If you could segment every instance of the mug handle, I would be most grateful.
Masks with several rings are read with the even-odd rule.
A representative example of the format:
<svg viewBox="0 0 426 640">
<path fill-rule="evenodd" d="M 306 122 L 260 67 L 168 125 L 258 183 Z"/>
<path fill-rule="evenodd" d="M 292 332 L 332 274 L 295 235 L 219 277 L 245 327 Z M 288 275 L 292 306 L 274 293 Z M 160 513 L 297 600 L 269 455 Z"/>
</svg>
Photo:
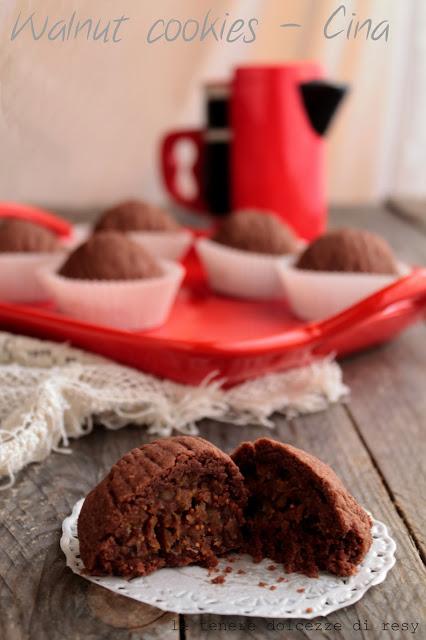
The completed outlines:
<svg viewBox="0 0 426 640">
<path fill-rule="evenodd" d="M 175 131 L 168 134 L 163 138 L 161 148 L 161 161 L 163 178 L 168 192 L 177 203 L 189 209 L 200 212 L 206 212 L 206 206 L 202 195 L 203 185 L 203 166 L 204 144 L 201 130 L 189 130 Z M 189 140 L 196 146 L 196 157 L 191 169 L 197 185 L 197 194 L 193 197 L 186 197 L 179 192 L 176 183 L 176 178 L 178 171 L 178 164 L 176 161 L 175 146 L 182 140 Z"/>
</svg>

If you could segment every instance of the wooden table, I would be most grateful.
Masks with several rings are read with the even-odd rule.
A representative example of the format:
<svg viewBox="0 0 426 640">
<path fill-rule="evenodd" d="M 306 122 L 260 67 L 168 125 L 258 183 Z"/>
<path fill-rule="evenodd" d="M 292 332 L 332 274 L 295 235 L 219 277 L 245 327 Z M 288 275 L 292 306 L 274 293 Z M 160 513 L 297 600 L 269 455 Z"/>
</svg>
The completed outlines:
<svg viewBox="0 0 426 640">
<path fill-rule="evenodd" d="M 89 436 L 73 443 L 71 456 L 51 455 L 44 463 L 33 465 L 20 474 L 14 488 L 0 493 L 0 640 L 69 640 L 86 639 L 107 640 L 228 638 L 234 640 L 246 638 L 344 638 L 426 638 L 425 589 L 426 523 L 426 327 L 418 325 L 390 344 L 350 358 L 343 362 L 344 376 L 352 391 L 350 404 L 335 406 L 323 413 L 287 421 L 277 417 L 272 434 L 264 428 L 227 425 L 207 421 L 200 425 L 200 434 L 229 452 L 240 441 L 266 434 L 305 449 L 331 464 L 360 502 L 388 525 L 397 543 L 397 563 L 384 584 L 371 589 L 359 603 L 315 622 L 322 626 L 284 633 L 272 629 L 269 620 L 212 616 L 177 616 L 119 597 L 76 576 L 67 568 L 59 546 L 61 523 L 76 501 L 98 482 L 113 463 L 126 451 L 147 439 L 143 429 L 129 427 L 115 433 L 99 428 Z M 412 263 L 426 263 L 426 231 L 384 210 L 337 211 L 333 216 L 333 224 L 361 226 L 378 231 L 388 238 L 402 258 Z M 418 625 L 414 634 L 412 627 L 405 631 L 402 623 Z M 354 631 L 354 624 L 362 622 L 362 631 Z M 364 631 L 365 620 L 370 628 Z"/>
</svg>

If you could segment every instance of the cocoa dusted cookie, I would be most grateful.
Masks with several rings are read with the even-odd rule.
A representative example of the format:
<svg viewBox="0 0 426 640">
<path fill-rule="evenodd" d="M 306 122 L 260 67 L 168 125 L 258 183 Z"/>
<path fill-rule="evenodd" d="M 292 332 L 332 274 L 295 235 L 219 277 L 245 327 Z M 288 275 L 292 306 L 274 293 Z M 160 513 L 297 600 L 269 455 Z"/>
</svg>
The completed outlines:
<svg viewBox="0 0 426 640">
<path fill-rule="evenodd" d="M 217 558 L 241 546 L 241 532 L 246 496 L 242 475 L 230 457 L 202 438 L 182 436 L 162 439 L 132 450 L 117 462 L 102 482 L 89 493 L 84 502 L 78 521 L 78 533 L 81 557 L 88 572 L 95 575 L 108 574 L 130 577 L 146 575 L 162 567 L 174 567 L 196 564 L 211 567 L 217 563 Z"/>
<path fill-rule="evenodd" d="M 387 242 L 379 236 L 368 231 L 348 228 L 343 228 L 328 232 L 311 243 L 298 259 L 296 266 L 299 269 L 318 271 L 339 272 L 358 272 L 374 274 L 397 274 L 398 270 L 395 258 L 391 249 Z"/>
<path fill-rule="evenodd" d="M 140 231 L 155 231 L 174 232 L 182 228 L 167 211 L 159 207 L 145 202 L 134 200 L 130 200 L 115 206 L 103 213 L 99 219 L 95 227 L 95 231 L 114 230 L 125 232 Z"/>
<path fill-rule="evenodd" d="M 241 444 L 231 456 L 243 475 L 249 495 L 248 503 L 245 513 L 245 549 L 257 562 L 266 557 L 282 564 L 287 572 L 300 572 L 315 578 L 320 570 L 342 576 L 354 575 L 357 566 L 364 558 L 372 543 L 371 522 L 369 517 L 348 492 L 331 468 L 316 458 L 301 450 L 263 437 L 255 441 Z"/>
<path fill-rule="evenodd" d="M 53 253 L 59 249 L 59 244 L 57 236 L 48 229 L 40 225 L 28 221 L 11 218 L 0 221 L 0 253 Z"/>
<path fill-rule="evenodd" d="M 298 244 L 297 238 L 291 229 L 271 213 L 258 211 L 244 210 L 232 214 L 225 219 L 212 239 L 216 242 L 226 246 L 245 251 L 273 255 L 282 255 L 296 252 Z"/>
<path fill-rule="evenodd" d="M 156 260 L 139 244 L 133 241 L 122 233 L 110 231 L 96 233 L 70 254 L 57 274 L 67 278 L 85 280 L 100 280 L 104 281 L 133 280 L 143 279 L 161 276 L 163 271 Z"/>
</svg>

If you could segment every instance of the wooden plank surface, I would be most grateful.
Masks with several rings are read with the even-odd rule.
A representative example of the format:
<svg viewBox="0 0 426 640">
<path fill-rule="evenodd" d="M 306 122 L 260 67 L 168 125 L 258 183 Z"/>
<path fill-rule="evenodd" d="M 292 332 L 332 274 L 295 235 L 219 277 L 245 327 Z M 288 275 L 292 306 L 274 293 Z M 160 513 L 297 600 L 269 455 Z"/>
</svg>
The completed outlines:
<svg viewBox="0 0 426 640">
<path fill-rule="evenodd" d="M 105 474 L 116 460 L 124 453 L 147 439 L 143 428 L 128 427 L 117 433 L 107 432 L 101 427 L 87 437 L 73 444 L 73 455 L 52 454 L 44 464 L 31 466 L 24 472 L 14 488 L 0 493 L 0 640 L 72 640 L 76 639 L 129 640 L 146 637 L 146 632 L 154 640 L 177 640 L 179 636 L 179 617 L 113 594 L 74 575 L 64 564 L 64 558 L 59 546 L 61 522 L 69 514 L 74 503 L 88 492 Z"/>
<path fill-rule="evenodd" d="M 52 455 L 43 465 L 35 465 L 28 469 L 16 487 L 0 496 L 1 521 L 0 574 L 2 578 L 1 597 L 0 638 L 7 640 L 58 638 L 144 638 L 147 631 L 159 638 L 177 638 L 178 617 L 132 602 L 122 601 L 77 577 L 64 567 L 64 560 L 58 544 L 60 523 L 77 499 L 97 483 L 115 460 L 126 451 L 146 439 L 143 429 L 130 427 L 115 433 L 98 429 L 91 435 L 73 444 L 73 456 Z M 242 440 L 269 434 L 275 438 L 309 450 L 331 464 L 363 504 L 389 525 L 398 545 L 398 562 L 384 585 L 374 588 L 355 606 L 329 616 L 327 621 L 342 625 L 341 638 L 351 638 L 352 625 L 359 619 L 368 619 L 376 629 L 382 621 L 383 613 L 394 623 L 425 621 L 424 604 L 426 600 L 424 568 L 401 520 L 344 407 L 334 407 L 328 412 L 287 422 L 277 418 L 275 431 L 254 427 L 238 427 L 210 422 L 201 424 L 201 434 L 230 452 Z M 201 623 L 217 624 L 230 618 L 186 616 L 186 638 L 203 637 Z M 255 619 L 256 629 L 252 637 L 263 637 L 267 631 L 266 622 Z M 407 600 L 401 608 L 401 600 L 394 597 L 402 583 L 407 585 Z M 294 638 L 315 638 L 314 632 L 294 632 Z M 97 465 L 91 462 L 96 451 Z M 324 631 L 323 638 L 333 637 Z"/>
<path fill-rule="evenodd" d="M 344 365 L 345 380 L 352 390 L 348 410 L 367 450 L 387 487 L 388 491 L 416 544 L 424 561 L 426 561 L 426 328 L 418 325 L 390 346 L 375 350 L 373 367 L 371 357 L 366 354 L 349 359 Z"/>
<path fill-rule="evenodd" d="M 388 525 L 397 544 L 397 563 L 390 573 L 385 583 L 370 590 L 361 601 L 353 606 L 327 616 L 327 622 L 341 626 L 338 637 L 332 630 L 322 629 L 320 638 L 340 638 L 349 640 L 354 637 L 354 625 L 359 620 L 368 620 L 371 629 L 365 638 L 380 638 L 381 625 L 389 620 L 399 625 L 407 621 L 419 624 L 426 634 L 426 572 L 417 550 L 384 485 L 347 412 L 345 407 L 339 406 L 320 414 L 299 418 L 290 422 L 276 419 L 276 428 L 270 435 L 277 439 L 307 450 L 331 465 L 360 502 L 378 518 Z M 247 428 L 236 430 L 229 426 L 219 427 L 215 424 L 202 425 L 202 435 L 231 449 L 242 439 L 251 439 L 258 435 L 259 430 Z M 217 624 L 227 619 L 242 622 L 242 618 L 211 616 L 185 616 L 187 626 L 186 635 L 187 640 L 195 640 L 203 637 L 203 623 Z M 267 622 L 255 618 L 256 629 L 250 632 L 253 638 L 277 638 L 277 631 L 268 630 Z M 318 631 L 314 629 L 310 631 L 292 631 L 290 638 L 318 638 Z M 244 632 L 233 632 L 231 638 L 244 638 L 248 635 Z M 210 631 L 209 638 L 221 638 L 220 632 Z M 408 585 L 406 593 L 401 593 L 401 584 Z"/>
<path fill-rule="evenodd" d="M 389 493 L 415 542 L 424 561 L 426 560 L 426 325 L 415 326 L 390 345 L 386 345 L 373 351 L 373 360 L 370 353 L 360 354 L 344 361 L 345 380 L 352 390 L 348 410 L 353 422 L 385 484 Z M 405 220 L 381 211 L 374 215 L 368 210 L 349 210 L 333 214 L 332 223 L 370 228 L 387 238 L 401 259 L 411 264 L 426 264 L 426 228 L 411 225 Z"/>
<path fill-rule="evenodd" d="M 392 198 L 387 204 L 389 210 L 407 220 L 411 223 L 417 225 L 422 225 L 425 232 L 426 230 L 426 199 L 422 198 Z"/>
<path fill-rule="evenodd" d="M 244 638 L 365 638 L 369 640 L 385 638 L 426 637 L 424 548 L 426 482 L 424 469 L 426 412 L 426 328 L 418 325 L 393 343 L 346 360 L 343 366 L 346 380 L 353 390 L 348 406 L 334 407 L 327 412 L 287 422 L 277 418 L 274 432 L 254 426 L 245 428 L 209 422 L 201 424 L 201 434 L 228 451 L 245 439 L 252 439 L 266 434 L 308 450 L 332 465 L 362 504 L 389 525 L 398 545 L 397 564 L 384 584 L 373 588 L 358 604 L 327 617 L 327 622 L 342 628 L 297 631 L 286 634 L 269 628 L 267 620 L 211 616 L 186 616 L 181 618 L 188 628 L 179 632 L 179 617 L 113 595 L 73 575 L 66 567 L 59 547 L 60 525 L 76 500 L 93 487 L 121 454 L 147 439 L 143 429 L 129 427 L 115 433 L 100 428 L 85 438 L 72 444 L 73 455 L 52 454 L 44 464 L 31 466 L 20 475 L 14 488 L 0 493 L 0 640 L 76 640 L 82 638 L 109 640 L 169 639 L 230 638 L 237 640 Z M 426 264 L 426 236 L 418 229 L 385 212 L 359 209 L 332 215 L 333 224 L 365 227 L 378 231 L 390 240 L 403 260 Z M 388 622 L 397 625 L 404 623 L 419 624 L 415 634 L 396 629 L 384 631 L 381 625 Z M 245 631 L 212 629 L 205 625 L 222 625 L 231 621 L 246 625 Z M 353 626 L 359 620 L 368 620 L 369 631 L 354 631 Z M 247 628 L 248 621 L 255 625 L 255 630 Z"/>
</svg>

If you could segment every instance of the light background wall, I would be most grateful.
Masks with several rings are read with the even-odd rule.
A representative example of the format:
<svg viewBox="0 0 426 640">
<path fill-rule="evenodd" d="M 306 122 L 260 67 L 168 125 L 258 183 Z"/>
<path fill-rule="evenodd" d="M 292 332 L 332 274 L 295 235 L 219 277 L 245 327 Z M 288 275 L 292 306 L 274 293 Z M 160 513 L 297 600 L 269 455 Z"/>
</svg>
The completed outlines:
<svg viewBox="0 0 426 640">
<path fill-rule="evenodd" d="M 158 140 L 166 129 L 202 122 L 202 83 L 211 78 L 227 77 L 236 64 L 257 61 L 280 61 L 317 58 L 325 64 L 332 79 L 350 82 L 353 88 L 329 137 L 330 198 L 336 203 L 375 202 L 391 194 L 426 196 L 426 2 L 422 0 L 346 0 L 348 15 L 355 12 L 360 19 L 391 20 L 390 42 L 340 39 L 326 40 L 322 33 L 324 21 L 341 2 L 333 0 L 156 0 L 1 0 L 0 13 L 0 199 L 16 199 L 58 207 L 99 207 L 132 195 L 162 201 L 165 197 L 157 167 Z M 250 45 L 206 42 L 146 44 L 146 32 L 156 18 L 203 18 L 209 7 L 215 15 L 260 19 L 256 42 Z M 23 18 L 35 11 L 35 21 L 68 19 L 74 9 L 80 18 L 112 19 L 126 14 L 130 19 L 122 28 L 122 41 L 117 44 L 79 40 L 65 42 L 35 41 L 27 31 L 11 42 L 9 34 L 20 11 Z M 304 24 L 301 30 L 283 31 L 278 24 L 292 21 Z"/>
</svg>

